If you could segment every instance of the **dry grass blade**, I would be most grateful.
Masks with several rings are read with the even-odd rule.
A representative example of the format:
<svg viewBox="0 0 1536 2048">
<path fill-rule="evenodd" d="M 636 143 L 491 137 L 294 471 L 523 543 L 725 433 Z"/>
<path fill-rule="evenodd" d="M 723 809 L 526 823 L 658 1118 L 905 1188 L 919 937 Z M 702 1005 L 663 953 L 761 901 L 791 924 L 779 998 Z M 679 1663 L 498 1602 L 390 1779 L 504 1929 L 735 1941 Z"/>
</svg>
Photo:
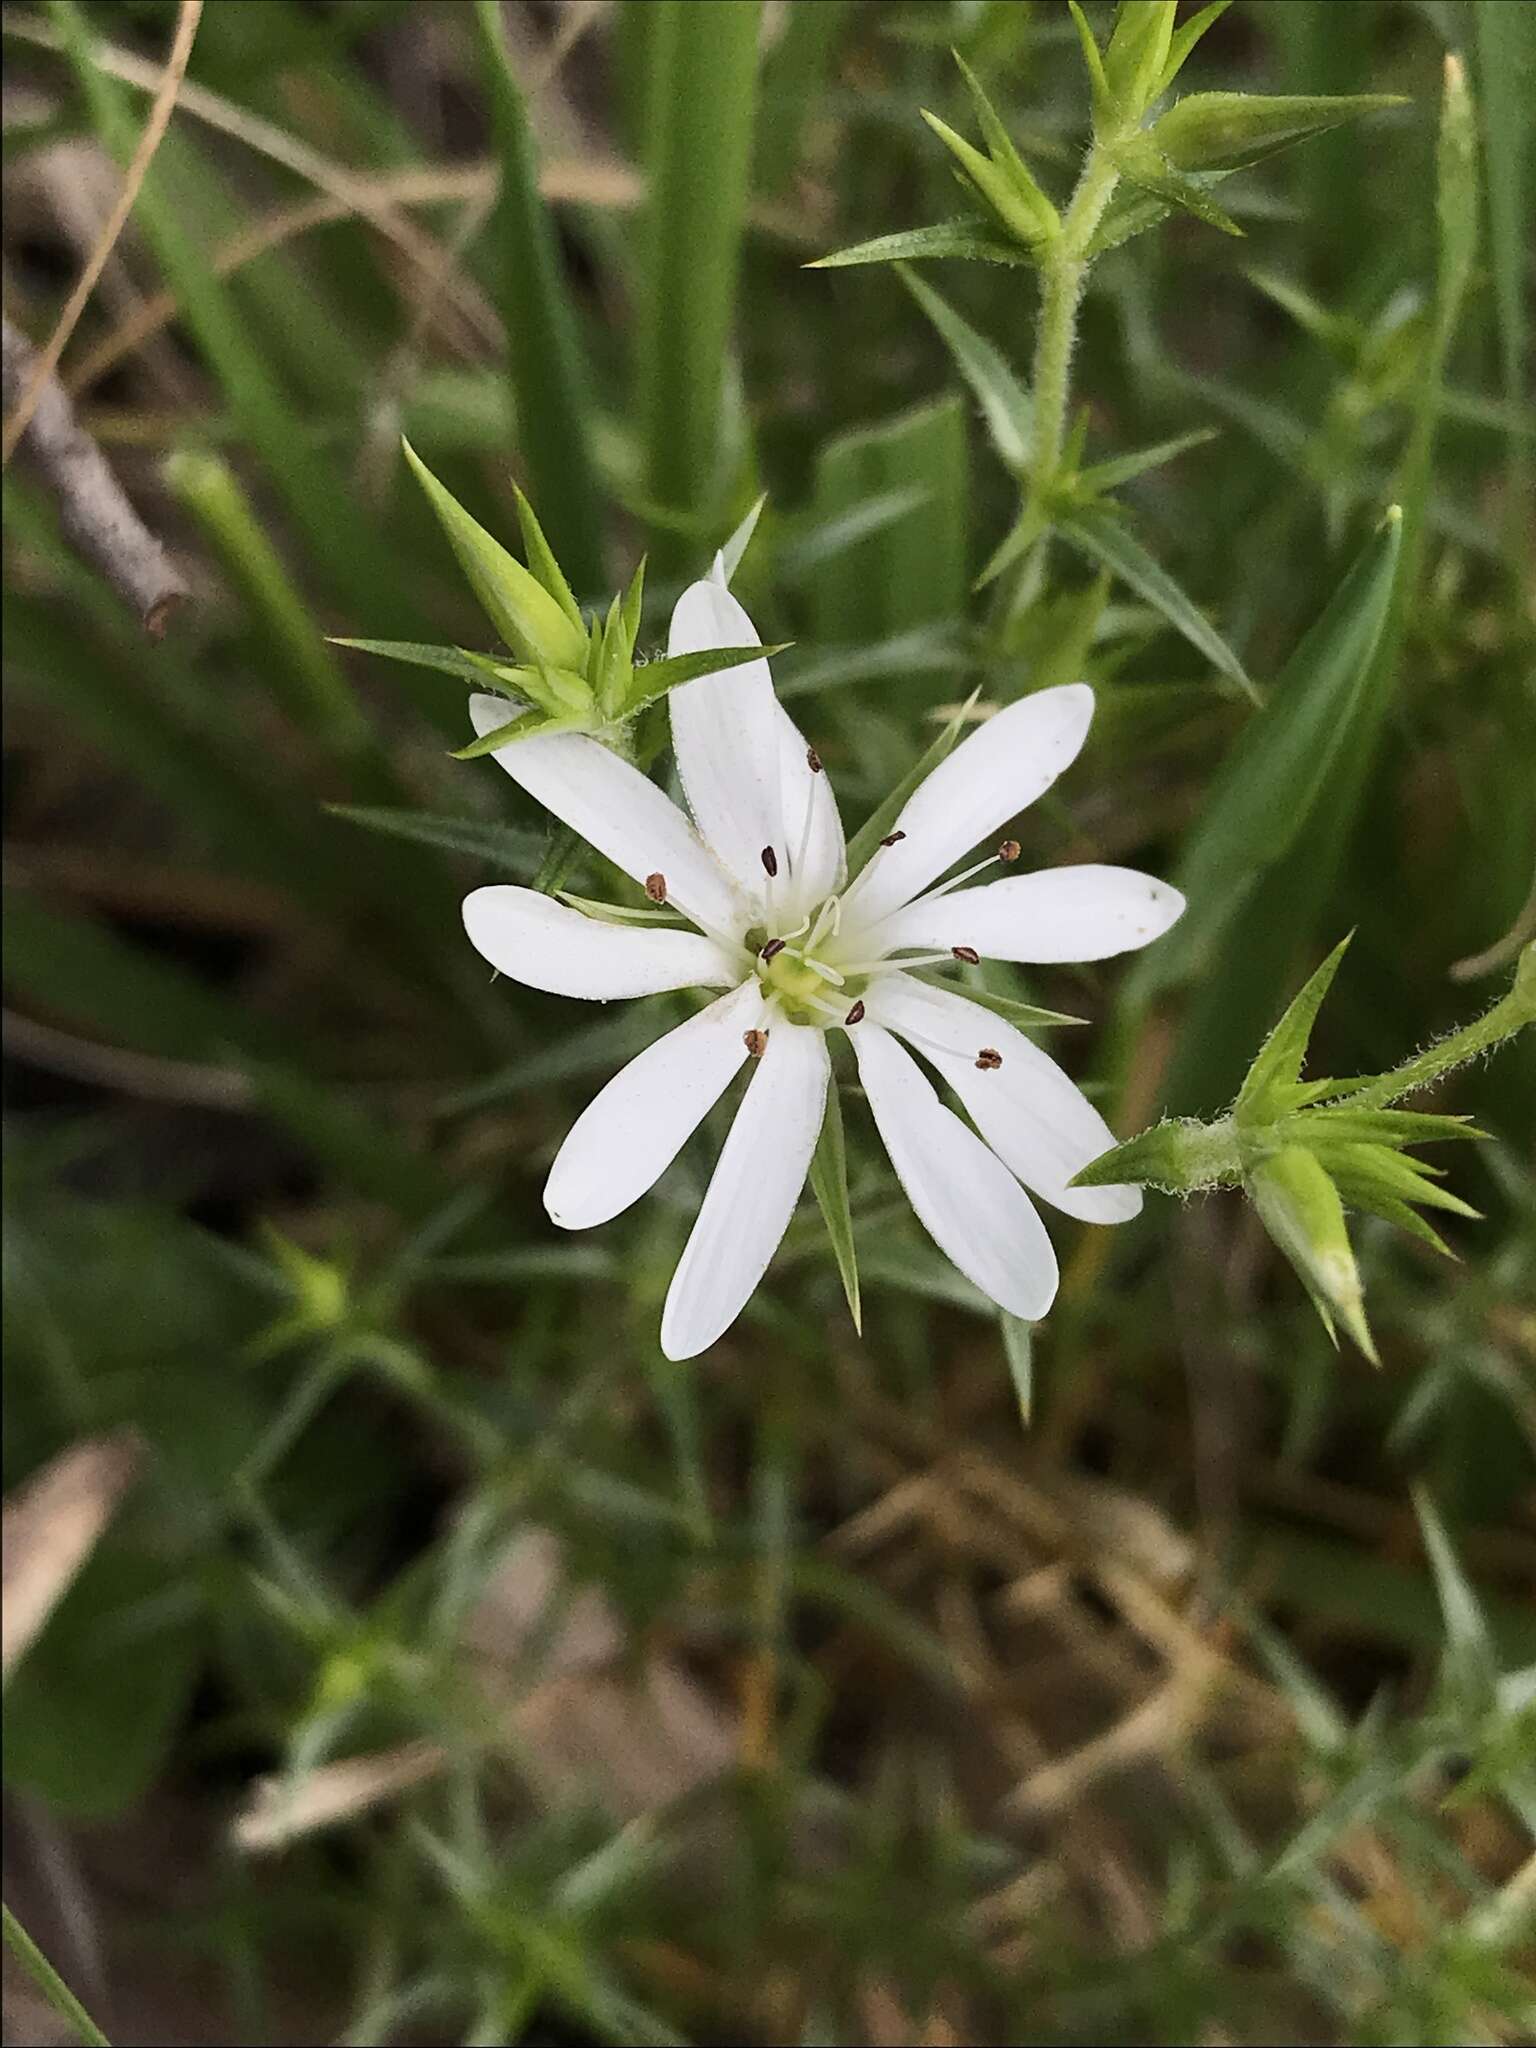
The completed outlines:
<svg viewBox="0 0 1536 2048">
<path fill-rule="evenodd" d="M 229 277 L 256 258 L 315 228 L 358 217 L 365 211 L 356 201 L 326 194 L 277 210 L 223 243 L 209 258 L 209 269 L 220 278 Z M 471 164 L 407 169 L 366 181 L 377 199 L 399 207 L 462 200 L 468 205 L 483 204 L 495 196 L 496 167 L 488 161 Z M 549 201 L 628 209 L 639 205 L 642 189 L 638 175 L 620 161 L 546 163 L 538 178 L 541 192 Z M 63 382 L 76 395 L 176 319 L 181 308 L 175 294 L 163 291 L 152 296 L 67 370 Z M 425 302 L 434 317 L 441 302 L 436 291 Z M 442 252 L 451 262 L 453 251 Z"/>
<path fill-rule="evenodd" d="M 90 1555 L 117 1506 L 141 1467 L 142 1448 L 133 1433 L 122 1433 L 81 1441 L 56 1457 L 5 1502 L 0 1527 L 0 1574 L 4 1597 L 0 1618 L 0 1678 L 6 1678 L 40 1633 L 49 1616 Z"/>
<path fill-rule="evenodd" d="M 419 1740 L 382 1753 L 344 1758 L 321 1766 L 296 1779 L 280 1773 L 258 1779 L 246 1803 L 231 1825 L 233 1846 L 248 1853 L 273 1852 L 310 1833 L 357 1816 L 390 1797 L 431 1779 L 445 1766 L 446 1753 L 434 1743 Z"/>
<path fill-rule="evenodd" d="M 173 41 L 144 130 L 126 172 L 120 194 L 46 346 L 38 354 L 0 435 L 0 467 L 8 464 L 38 405 L 67 343 L 127 221 L 151 163 L 168 126 L 186 70 L 203 7 L 203 0 L 181 0 Z"/>
<path fill-rule="evenodd" d="M 69 399 L 53 375 L 36 378 L 37 359 L 30 345 L 8 319 L 3 322 L 3 357 L 0 361 L 0 384 L 8 400 L 13 392 L 36 392 L 26 424 L 28 445 L 59 500 L 65 531 L 138 611 L 148 635 L 159 638 L 174 608 L 190 594 L 161 544 L 140 519 L 99 449 L 78 423 Z"/>
</svg>

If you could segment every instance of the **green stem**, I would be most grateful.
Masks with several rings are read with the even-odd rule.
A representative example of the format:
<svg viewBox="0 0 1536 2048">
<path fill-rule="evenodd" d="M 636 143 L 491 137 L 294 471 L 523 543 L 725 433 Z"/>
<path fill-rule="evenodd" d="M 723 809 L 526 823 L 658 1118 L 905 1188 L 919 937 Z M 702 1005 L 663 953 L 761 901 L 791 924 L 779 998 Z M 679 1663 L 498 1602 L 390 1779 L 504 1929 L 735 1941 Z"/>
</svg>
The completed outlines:
<svg viewBox="0 0 1536 2048">
<path fill-rule="evenodd" d="M 1120 176 L 1106 151 L 1097 141 L 1091 146 L 1059 234 L 1042 264 L 1041 302 L 1033 371 L 1034 435 L 1033 479 L 1036 490 L 1047 488 L 1054 478 L 1064 445 L 1070 393 L 1070 365 L 1078 317 L 1089 265 L 1088 248 Z"/>
<path fill-rule="evenodd" d="M 1466 1063 L 1508 1039 L 1536 1020 L 1536 942 L 1530 943 L 1521 954 L 1512 988 L 1479 1019 L 1443 1038 L 1347 1099 L 1350 1108 L 1377 1109 L 1421 1088 L 1453 1068 Z"/>
<path fill-rule="evenodd" d="M 5 1942 L 47 2002 L 66 2022 L 88 2048 L 110 2048 L 107 2038 L 7 1906 L 0 1906 Z"/>
</svg>

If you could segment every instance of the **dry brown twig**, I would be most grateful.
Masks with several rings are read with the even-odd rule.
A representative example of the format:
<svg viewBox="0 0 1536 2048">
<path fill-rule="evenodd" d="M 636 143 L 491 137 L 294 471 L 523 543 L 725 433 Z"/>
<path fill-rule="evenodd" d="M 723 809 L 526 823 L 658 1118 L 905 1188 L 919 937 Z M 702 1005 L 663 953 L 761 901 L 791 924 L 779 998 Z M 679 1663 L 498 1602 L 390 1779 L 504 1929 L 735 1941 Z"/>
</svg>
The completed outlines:
<svg viewBox="0 0 1536 2048">
<path fill-rule="evenodd" d="M 30 364 L 18 397 L 12 400 L 8 369 L 6 400 L 8 410 L 0 440 L 0 469 L 7 465 L 40 404 L 63 351 L 127 221 L 151 163 L 168 126 L 189 59 L 204 0 L 181 0 L 172 46 L 145 125 L 126 172 L 119 195 L 47 344 Z"/>
<path fill-rule="evenodd" d="M 191 594 L 163 547 L 138 516 L 103 455 L 78 422 L 70 401 L 51 373 L 40 381 L 24 440 L 58 498 L 65 530 L 78 547 L 136 608 L 150 637 L 159 639 L 173 610 Z M 31 385 L 40 356 L 6 317 L 3 322 L 3 356 L 0 360 L 0 387 L 7 407 Z"/>
</svg>

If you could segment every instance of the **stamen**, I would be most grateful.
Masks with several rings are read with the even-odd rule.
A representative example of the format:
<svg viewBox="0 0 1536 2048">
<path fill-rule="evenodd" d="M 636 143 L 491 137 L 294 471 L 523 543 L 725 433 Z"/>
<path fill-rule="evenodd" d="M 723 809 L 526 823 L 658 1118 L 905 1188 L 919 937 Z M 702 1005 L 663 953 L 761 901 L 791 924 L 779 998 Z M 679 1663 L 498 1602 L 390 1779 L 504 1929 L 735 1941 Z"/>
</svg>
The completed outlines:
<svg viewBox="0 0 1536 2048">
<path fill-rule="evenodd" d="M 775 937 L 762 947 L 760 954 L 760 958 L 765 961 L 770 961 L 785 950 L 786 942 L 783 937 Z"/>
<path fill-rule="evenodd" d="M 879 843 L 883 847 L 890 847 L 905 839 L 907 835 L 905 831 L 897 830 L 882 838 Z"/>
<path fill-rule="evenodd" d="M 814 1010 L 833 1023 L 839 1022 L 841 1015 L 840 1005 L 834 1004 L 822 996 L 812 995 L 799 999 L 805 1006 Z"/>
<path fill-rule="evenodd" d="M 806 752 L 807 766 L 814 775 L 823 772 L 823 764 L 814 747 L 808 746 Z"/>
<path fill-rule="evenodd" d="M 847 977 L 844 973 L 813 957 L 807 952 L 802 952 L 800 956 L 805 966 L 813 970 L 825 979 L 840 987 L 844 985 Z"/>
<path fill-rule="evenodd" d="M 658 871 L 647 875 L 644 884 L 645 895 L 655 904 L 664 904 L 667 894 L 667 885 L 664 875 Z"/>
<path fill-rule="evenodd" d="M 868 961 L 844 964 L 842 971 L 845 980 L 860 976 L 888 974 L 906 969 L 930 965 L 947 964 L 954 957 L 950 951 L 917 954 L 906 957 L 887 955 Z"/>
<path fill-rule="evenodd" d="M 770 844 L 761 850 L 760 858 L 764 869 L 770 879 L 778 877 L 778 861 L 776 852 Z"/>
<path fill-rule="evenodd" d="M 766 1050 L 769 1035 L 767 1031 L 753 1028 L 743 1033 L 743 1042 L 749 1054 L 754 1058 L 761 1058 Z"/>
<path fill-rule="evenodd" d="M 951 953 L 954 958 L 967 964 L 975 965 L 979 963 L 980 957 L 976 949 L 965 945 L 956 945 L 951 948 Z"/>
<path fill-rule="evenodd" d="M 1002 1064 L 1001 1054 L 993 1048 L 984 1047 L 979 1050 L 975 1060 L 976 1069 L 986 1071 L 998 1070 Z"/>
<path fill-rule="evenodd" d="M 1008 864 L 1017 861 L 1020 856 L 1021 850 L 1019 842 L 1009 838 L 1000 844 L 997 851 L 997 858 Z"/>
<path fill-rule="evenodd" d="M 866 1014 L 866 1006 L 862 1000 L 857 1000 L 847 1013 L 843 1021 L 845 1025 L 852 1026 L 861 1022 Z"/>
</svg>

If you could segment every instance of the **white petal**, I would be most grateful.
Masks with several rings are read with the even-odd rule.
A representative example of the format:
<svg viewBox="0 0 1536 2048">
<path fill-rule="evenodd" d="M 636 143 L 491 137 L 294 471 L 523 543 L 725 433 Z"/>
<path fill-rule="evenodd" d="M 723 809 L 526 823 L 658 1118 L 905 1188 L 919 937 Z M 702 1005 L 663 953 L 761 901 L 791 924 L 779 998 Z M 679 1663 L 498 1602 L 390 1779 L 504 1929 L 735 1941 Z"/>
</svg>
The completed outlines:
<svg viewBox="0 0 1536 2048">
<path fill-rule="evenodd" d="M 775 1019 L 769 1027 L 767 1049 L 758 1061 L 715 1169 L 696 1222 L 671 1283 L 662 1319 L 661 1346 L 667 1357 L 680 1361 L 704 1350 L 729 1328 L 759 1283 L 787 1227 L 803 1187 L 822 1122 L 829 1068 L 823 1033 Z"/>
<path fill-rule="evenodd" d="M 706 843 L 749 894 L 760 898 L 766 882 L 761 850 L 773 847 L 781 873 L 786 867 L 785 830 L 779 792 L 779 756 L 777 708 L 768 662 L 764 658 L 678 686 L 667 697 L 679 777 L 693 817 Z M 759 645 L 760 638 L 744 610 L 722 583 L 712 578 L 693 583 L 682 593 L 672 615 L 667 652 L 674 655 L 732 646 Z"/>
<path fill-rule="evenodd" d="M 751 922 L 750 910 L 676 805 L 638 770 L 587 735 L 549 734 L 512 742 L 496 750 L 493 758 L 537 801 L 631 877 L 642 883 L 658 872 L 666 879 L 668 901 L 704 927 L 737 935 Z M 507 720 L 506 700 L 477 694 L 469 699 L 474 730 L 482 736 Z"/>
<path fill-rule="evenodd" d="M 845 841 L 834 794 L 826 772 L 810 769 L 807 743 L 782 705 L 778 710 L 779 773 L 791 870 L 781 896 L 786 920 L 792 922 L 812 912 L 825 898 L 839 889 L 846 866 Z"/>
<path fill-rule="evenodd" d="M 512 885 L 493 885 L 473 891 L 462 905 L 465 928 L 476 949 L 499 971 L 527 986 L 559 995 L 602 1000 L 636 996 L 694 986 L 722 986 L 740 978 L 728 955 L 712 940 L 695 932 L 616 925 L 586 916 L 537 892 Z"/>
<path fill-rule="evenodd" d="M 872 1114 L 898 1177 L 921 1223 L 957 1268 L 997 1304 L 1022 1318 L 1039 1319 L 1054 1300 L 1058 1276 L 1056 1259 L 1045 1229 L 1023 1189 L 997 1156 L 944 1104 L 909 1054 L 886 1032 L 868 1018 L 849 1033 Z"/>
<path fill-rule="evenodd" d="M 1141 1210 L 1140 1190 L 1129 1185 L 1077 1190 L 1066 1186 L 1074 1174 L 1117 1142 L 1103 1119 L 1056 1063 L 1012 1024 L 960 995 L 899 974 L 877 982 L 866 997 L 867 1016 L 911 1037 L 957 1094 L 988 1144 L 1019 1179 L 1045 1200 L 1078 1219 L 1105 1224 L 1128 1220 Z M 1001 1053 L 1001 1068 L 981 1071 L 974 1062 L 983 1047 Z M 860 1027 L 849 1035 L 858 1043 Z"/>
<path fill-rule="evenodd" d="M 1113 866 L 1083 864 L 1011 876 L 903 908 L 881 926 L 878 939 L 889 949 L 908 946 L 939 947 L 966 946 L 989 958 L 1032 963 L 1096 961 L 1145 946 L 1168 930 L 1185 908 L 1183 895 L 1168 884 L 1135 871 Z"/>
<path fill-rule="evenodd" d="M 725 1090 L 747 1054 L 743 1033 L 761 1024 L 766 1003 L 755 977 L 655 1041 L 611 1079 L 576 1121 L 557 1154 L 544 1191 L 545 1206 L 554 1223 L 571 1230 L 592 1227 L 616 1217 L 651 1188 Z"/>
<path fill-rule="evenodd" d="M 1093 692 L 1085 683 L 1047 689 L 1005 707 L 970 735 L 917 787 L 892 828 L 905 836 L 898 844 L 880 848 L 847 894 L 848 911 L 862 929 L 900 907 L 945 872 L 957 859 L 1039 797 L 1075 758 L 1086 736 L 1093 709 Z"/>
</svg>

